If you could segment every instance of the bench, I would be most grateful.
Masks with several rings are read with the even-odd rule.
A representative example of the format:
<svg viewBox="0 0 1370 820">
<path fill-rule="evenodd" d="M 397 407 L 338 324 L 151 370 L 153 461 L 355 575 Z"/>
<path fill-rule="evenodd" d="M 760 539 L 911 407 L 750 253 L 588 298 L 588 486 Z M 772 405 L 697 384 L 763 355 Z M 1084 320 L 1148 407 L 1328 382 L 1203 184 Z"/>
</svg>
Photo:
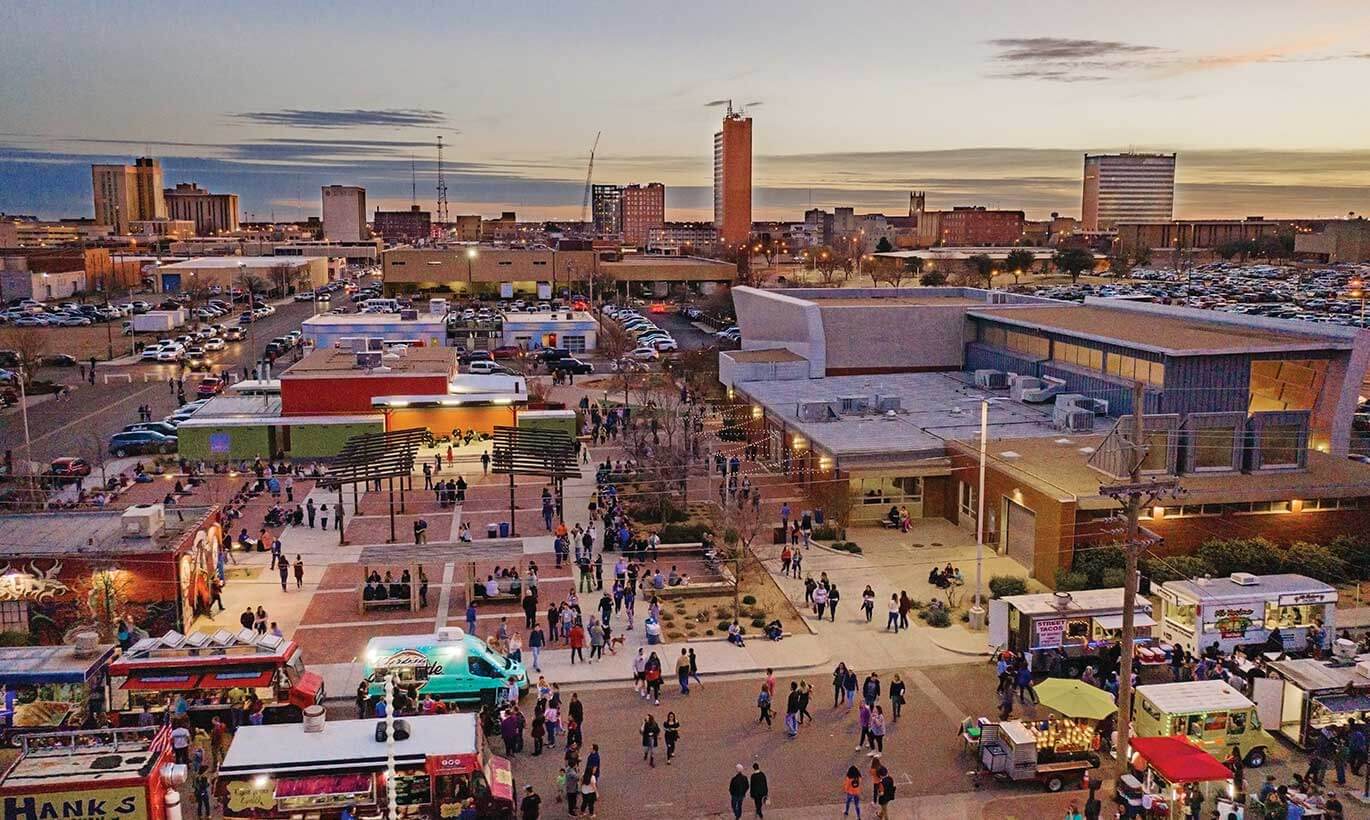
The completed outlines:
<svg viewBox="0 0 1370 820">
<path fill-rule="evenodd" d="M 524 585 L 520 578 L 518 589 L 513 588 L 513 579 L 497 579 L 498 594 L 490 596 L 485 593 L 485 582 L 476 582 L 475 587 L 475 599 L 491 602 L 501 602 L 506 601 L 518 603 L 522 600 Z"/>
<path fill-rule="evenodd" d="M 391 609 L 410 609 L 411 605 L 411 601 L 407 598 L 398 597 L 392 598 L 388 597 L 384 599 L 367 599 L 363 598 L 361 602 L 361 609 L 363 613 L 370 610 Z"/>
<path fill-rule="evenodd" d="M 389 609 L 405 609 L 416 612 L 419 608 L 419 592 L 421 567 L 416 563 L 410 565 L 393 568 L 391 581 L 388 585 L 382 581 L 377 585 L 385 588 L 386 598 L 367 597 L 367 590 L 370 585 L 365 579 L 369 578 L 373 571 L 371 567 L 363 566 L 362 580 L 357 589 L 359 613 L 364 615 L 367 611 Z M 410 572 L 411 583 L 405 584 L 398 580 L 406 569 Z M 395 592 L 408 593 L 396 595 Z"/>
</svg>

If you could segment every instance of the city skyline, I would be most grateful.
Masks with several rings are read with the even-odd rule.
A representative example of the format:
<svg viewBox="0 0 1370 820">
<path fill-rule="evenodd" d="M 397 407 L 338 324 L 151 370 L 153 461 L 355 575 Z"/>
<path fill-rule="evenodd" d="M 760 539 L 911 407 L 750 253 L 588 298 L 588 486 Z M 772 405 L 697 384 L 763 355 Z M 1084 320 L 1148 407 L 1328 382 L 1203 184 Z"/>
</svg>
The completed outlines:
<svg viewBox="0 0 1370 820">
<path fill-rule="evenodd" d="M 157 4 L 133 3 L 122 8 L 141 36 L 130 42 L 74 3 L 0 9 L 0 68 L 8 78 L 0 99 L 0 210 L 48 217 L 90 215 L 90 164 L 160 158 L 168 187 L 182 181 L 241 195 L 243 219 L 319 215 L 318 188 L 329 183 L 366 186 L 373 208 L 408 208 L 411 160 L 417 164 L 420 205 L 432 207 L 436 137 L 445 136 L 453 213 L 516 211 L 527 219 L 577 219 L 590 142 L 603 129 L 594 181 L 618 185 L 659 180 L 667 185 L 668 220 L 711 218 L 710 141 L 727 98 L 755 119 L 755 219 L 797 218 L 808 205 L 901 213 L 910 189 L 928 190 L 930 208 L 969 204 L 1079 215 L 1082 155 L 1128 150 L 1178 152 L 1176 216 L 1334 216 L 1370 208 L 1370 115 L 1345 100 L 1370 77 L 1370 15 L 1355 3 L 1331 2 L 1319 19 L 1289 20 L 1286 7 L 1271 3 L 1216 3 L 1186 11 L 1186 26 L 1172 26 L 1165 4 L 1120 31 L 1108 10 L 1045 3 L 1032 14 L 996 13 L 975 30 L 914 5 L 871 4 L 858 15 L 824 21 L 818 52 L 802 44 L 817 33 L 800 9 L 779 17 L 762 9 L 729 10 L 734 25 L 705 39 L 604 2 L 566 9 L 534 4 L 518 16 L 476 7 L 460 19 L 372 19 L 347 2 L 336 19 L 321 20 L 306 8 L 242 7 L 230 18 L 200 8 L 159 15 Z M 152 83 L 195 93 L 137 92 L 130 71 Z M 884 28 L 878 22 L 896 14 L 918 26 Z M 611 38 L 614 48 L 589 48 L 595 37 Z"/>
</svg>

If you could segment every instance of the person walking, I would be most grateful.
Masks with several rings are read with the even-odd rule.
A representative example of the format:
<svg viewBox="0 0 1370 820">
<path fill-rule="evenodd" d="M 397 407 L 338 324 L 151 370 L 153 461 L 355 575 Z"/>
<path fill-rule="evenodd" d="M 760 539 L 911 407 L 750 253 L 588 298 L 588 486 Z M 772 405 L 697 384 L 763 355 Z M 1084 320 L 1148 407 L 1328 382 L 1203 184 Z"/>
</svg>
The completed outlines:
<svg viewBox="0 0 1370 820">
<path fill-rule="evenodd" d="M 844 688 L 846 703 L 848 707 L 852 706 L 855 701 L 855 695 L 858 684 L 858 678 L 856 672 L 848 667 L 846 674 L 846 678 L 844 684 Z"/>
<path fill-rule="evenodd" d="M 885 628 L 886 631 L 892 631 L 897 634 L 900 627 L 900 602 L 897 595 L 892 594 L 888 605 L 887 624 Z"/>
<path fill-rule="evenodd" d="M 849 767 L 843 780 L 844 808 L 843 817 L 848 816 L 851 808 L 854 806 L 856 810 L 856 816 L 859 820 L 861 816 L 861 773 L 854 765 Z"/>
<path fill-rule="evenodd" d="M 843 699 L 847 673 L 847 668 L 844 662 L 840 662 L 833 671 L 832 684 L 834 698 L 833 707 L 835 709 L 839 706 Z"/>
<path fill-rule="evenodd" d="M 212 817 L 211 808 L 211 793 L 209 777 L 206 771 L 202 770 L 195 775 L 194 782 L 194 790 L 197 806 L 197 816 L 203 820 L 208 820 Z"/>
<path fill-rule="evenodd" d="M 598 776 L 587 766 L 580 779 L 581 815 L 594 818 L 598 795 L 597 791 L 598 781 Z"/>
<path fill-rule="evenodd" d="M 570 656 L 571 664 L 574 665 L 578 655 L 583 664 L 585 661 L 584 652 L 584 648 L 586 641 L 586 632 L 581 622 L 576 620 L 569 633 L 568 640 L 571 655 Z"/>
<path fill-rule="evenodd" d="M 870 739 L 870 725 L 872 712 L 869 706 L 863 701 L 858 708 L 858 721 L 860 730 L 860 734 L 857 745 L 854 748 L 855 751 L 860 751 L 867 747 Z"/>
<path fill-rule="evenodd" d="M 466 631 L 468 635 L 476 635 L 477 610 L 476 603 L 472 601 L 468 603 L 465 615 Z"/>
<path fill-rule="evenodd" d="M 879 753 L 883 753 L 883 743 L 886 732 L 886 723 L 882 707 L 876 704 L 873 709 L 870 720 L 869 739 L 874 750 Z"/>
<path fill-rule="evenodd" d="M 686 649 L 682 648 L 676 663 L 676 671 L 682 696 L 690 694 L 689 687 L 690 667 L 691 661 Z"/>
<path fill-rule="evenodd" d="M 889 807 L 895 798 L 896 787 L 892 777 L 887 769 L 883 767 L 878 772 L 880 779 L 880 789 L 877 801 L 879 809 L 878 820 L 889 820 Z"/>
<path fill-rule="evenodd" d="M 892 714 L 892 720 L 897 723 L 906 699 L 906 686 L 899 675 L 895 674 L 890 683 L 888 692 L 891 704 Z"/>
<path fill-rule="evenodd" d="M 802 725 L 806 719 L 811 723 L 814 719 L 808 710 L 812 692 L 812 687 L 808 684 L 806 680 L 799 680 L 799 699 L 798 722 Z"/>
<path fill-rule="evenodd" d="M 520 804 L 520 810 L 521 820 L 539 820 L 540 812 L 541 798 L 536 792 L 533 785 L 530 784 L 525 787 L 525 794 Z M 201 817 L 208 818 L 208 814 Z"/>
<path fill-rule="evenodd" d="M 731 807 L 735 820 L 741 819 L 744 803 L 749 793 L 750 783 L 744 766 L 739 763 L 736 767 L 736 773 L 730 780 L 728 786 Z"/>
<path fill-rule="evenodd" d="M 690 647 L 688 650 L 689 676 L 698 686 L 702 688 L 702 680 L 699 673 L 697 660 L 694 648 Z"/>
<path fill-rule="evenodd" d="M 757 705 L 760 715 L 757 723 L 765 722 L 769 729 L 772 727 L 772 719 L 771 706 L 772 700 L 767 687 L 763 684 L 760 688 L 757 700 Z"/>
<path fill-rule="evenodd" d="M 532 653 L 533 659 L 533 667 L 536 672 L 541 672 L 540 665 L 540 653 L 546 641 L 544 633 L 541 626 L 535 622 L 529 634 L 528 645 Z"/>
<path fill-rule="evenodd" d="M 878 673 L 872 672 L 863 683 L 862 690 L 863 701 L 869 708 L 874 708 L 876 703 L 880 696 L 881 692 L 881 684 L 879 680 Z"/>
<path fill-rule="evenodd" d="M 655 720 L 653 715 L 648 714 L 645 718 L 640 730 L 643 749 L 643 760 L 649 762 L 649 767 L 655 767 L 655 759 L 654 755 L 660 733 L 660 727 Z"/>
<path fill-rule="evenodd" d="M 791 681 L 790 690 L 787 696 L 786 709 L 784 720 L 787 735 L 792 738 L 797 737 L 798 731 L 799 696 L 797 682 Z"/>
<path fill-rule="evenodd" d="M 666 718 L 662 726 L 666 751 L 666 763 L 670 765 L 675 754 L 680 732 L 680 722 L 673 711 L 668 711 Z"/>
<path fill-rule="evenodd" d="M 301 554 L 297 554 L 293 564 L 293 572 L 297 590 L 302 589 L 302 585 L 304 573 L 303 561 Z"/>
<path fill-rule="evenodd" d="M 755 805 L 756 818 L 764 817 L 763 808 L 768 799 L 768 785 L 766 776 L 761 769 L 759 762 L 754 762 L 752 766 L 752 772 L 749 782 L 749 793 Z"/>
<path fill-rule="evenodd" d="M 316 527 L 316 519 L 317 511 L 313 498 L 308 498 L 306 502 L 305 509 L 309 527 L 312 529 Z"/>
<path fill-rule="evenodd" d="M 836 584 L 830 584 L 828 594 L 828 608 L 831 622 L 835 622 L 837 605 L 840 599 L 840 594 Z M 820 613 L 820 621 L 821 619 L 821 611 Z"/>
<path fill-rule="evenodd" d="M 873 613 L 875 601 L 875 594 L 871 586 L 867 585 L 863 591 L 861 607 L 867 623 L 871 623 L 873 618 Z"/>
<path fill-rule="evenodd" d="M 577 807 L 580 790 L 580 772 L 574 764 L 569 759 L 564 771 L 564 786 L 568 815 L 572 817 L 578 817 Z"/>
</svg>

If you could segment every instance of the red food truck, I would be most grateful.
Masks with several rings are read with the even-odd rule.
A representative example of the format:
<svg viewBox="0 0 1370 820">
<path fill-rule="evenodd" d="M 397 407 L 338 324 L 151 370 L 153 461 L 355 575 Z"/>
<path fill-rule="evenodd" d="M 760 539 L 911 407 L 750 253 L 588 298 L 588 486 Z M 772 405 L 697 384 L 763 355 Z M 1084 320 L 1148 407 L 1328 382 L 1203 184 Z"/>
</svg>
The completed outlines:
<svg viewBox="0 0 1370 820">
<path fill-rule="evenodd" d="M 166 815 L 165 792 L 184 778 L 184 767 L 172 766 L 169 731 L 166 727 L 62 732 L 26 735 L 21 738 L 21 752 L 0 778 L 0 799 L 4 820 L 162 820 Z"/>
<path fill-rule="evenodd" d="M 185 636 L 173 631 L 161 637 L 142 639 L 109 665 L 112 710 L 123 724 L 133 723 L 145 705 L 156 714 L 172 706 L 179 695 L 187 701 L 190 725 L 207 730 L 216 715 L 232 726 L 248 722 L 242 711 L 256 700 L 262 704 L 262 723 L 299 722 L 304 707 L 324 701 L 322 677 L 306 671 L 300 646 L 288 639 L 245 629 L 234 632 L 222 629 L 210 634 L 198 631 Z"/>
<path fill-rule="evenodd" d="M 244 726 L 238 730 L 218 773 L 215 791 L 224 820 L 287 820 L 304 817 L 321 820 L 335 820 L 349 807 L 357 818 L 388 816 L 387 753 L 383 719 L 323 721 L 321 712 L 318 718 L 301 725 Z M 514 817 L 515 789 L 509 761 L 486 752 L 476 714 L 450 714 L 397 718 L 394 751 L 397 818 L 454 819 L 469 801 L 483 820 L 507 820 Z"/>
</svg>

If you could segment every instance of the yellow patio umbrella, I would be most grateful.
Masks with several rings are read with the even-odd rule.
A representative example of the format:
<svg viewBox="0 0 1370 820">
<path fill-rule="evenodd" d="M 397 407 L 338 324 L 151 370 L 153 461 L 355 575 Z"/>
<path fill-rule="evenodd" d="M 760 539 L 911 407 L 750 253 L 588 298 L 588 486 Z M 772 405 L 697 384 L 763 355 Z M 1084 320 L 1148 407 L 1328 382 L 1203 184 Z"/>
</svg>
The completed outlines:
<svg viewBox="0 0 1370 820">
<path fill-rule="evenodd" d="M 1061 678 L 1049 678 L 1034 687 L 1040 705 L 1070 718 L 1097 721 L 1103 720 L 1118 710 L 1111 695 L 1106 691 L 1075 679 Z"/>
</svg>

